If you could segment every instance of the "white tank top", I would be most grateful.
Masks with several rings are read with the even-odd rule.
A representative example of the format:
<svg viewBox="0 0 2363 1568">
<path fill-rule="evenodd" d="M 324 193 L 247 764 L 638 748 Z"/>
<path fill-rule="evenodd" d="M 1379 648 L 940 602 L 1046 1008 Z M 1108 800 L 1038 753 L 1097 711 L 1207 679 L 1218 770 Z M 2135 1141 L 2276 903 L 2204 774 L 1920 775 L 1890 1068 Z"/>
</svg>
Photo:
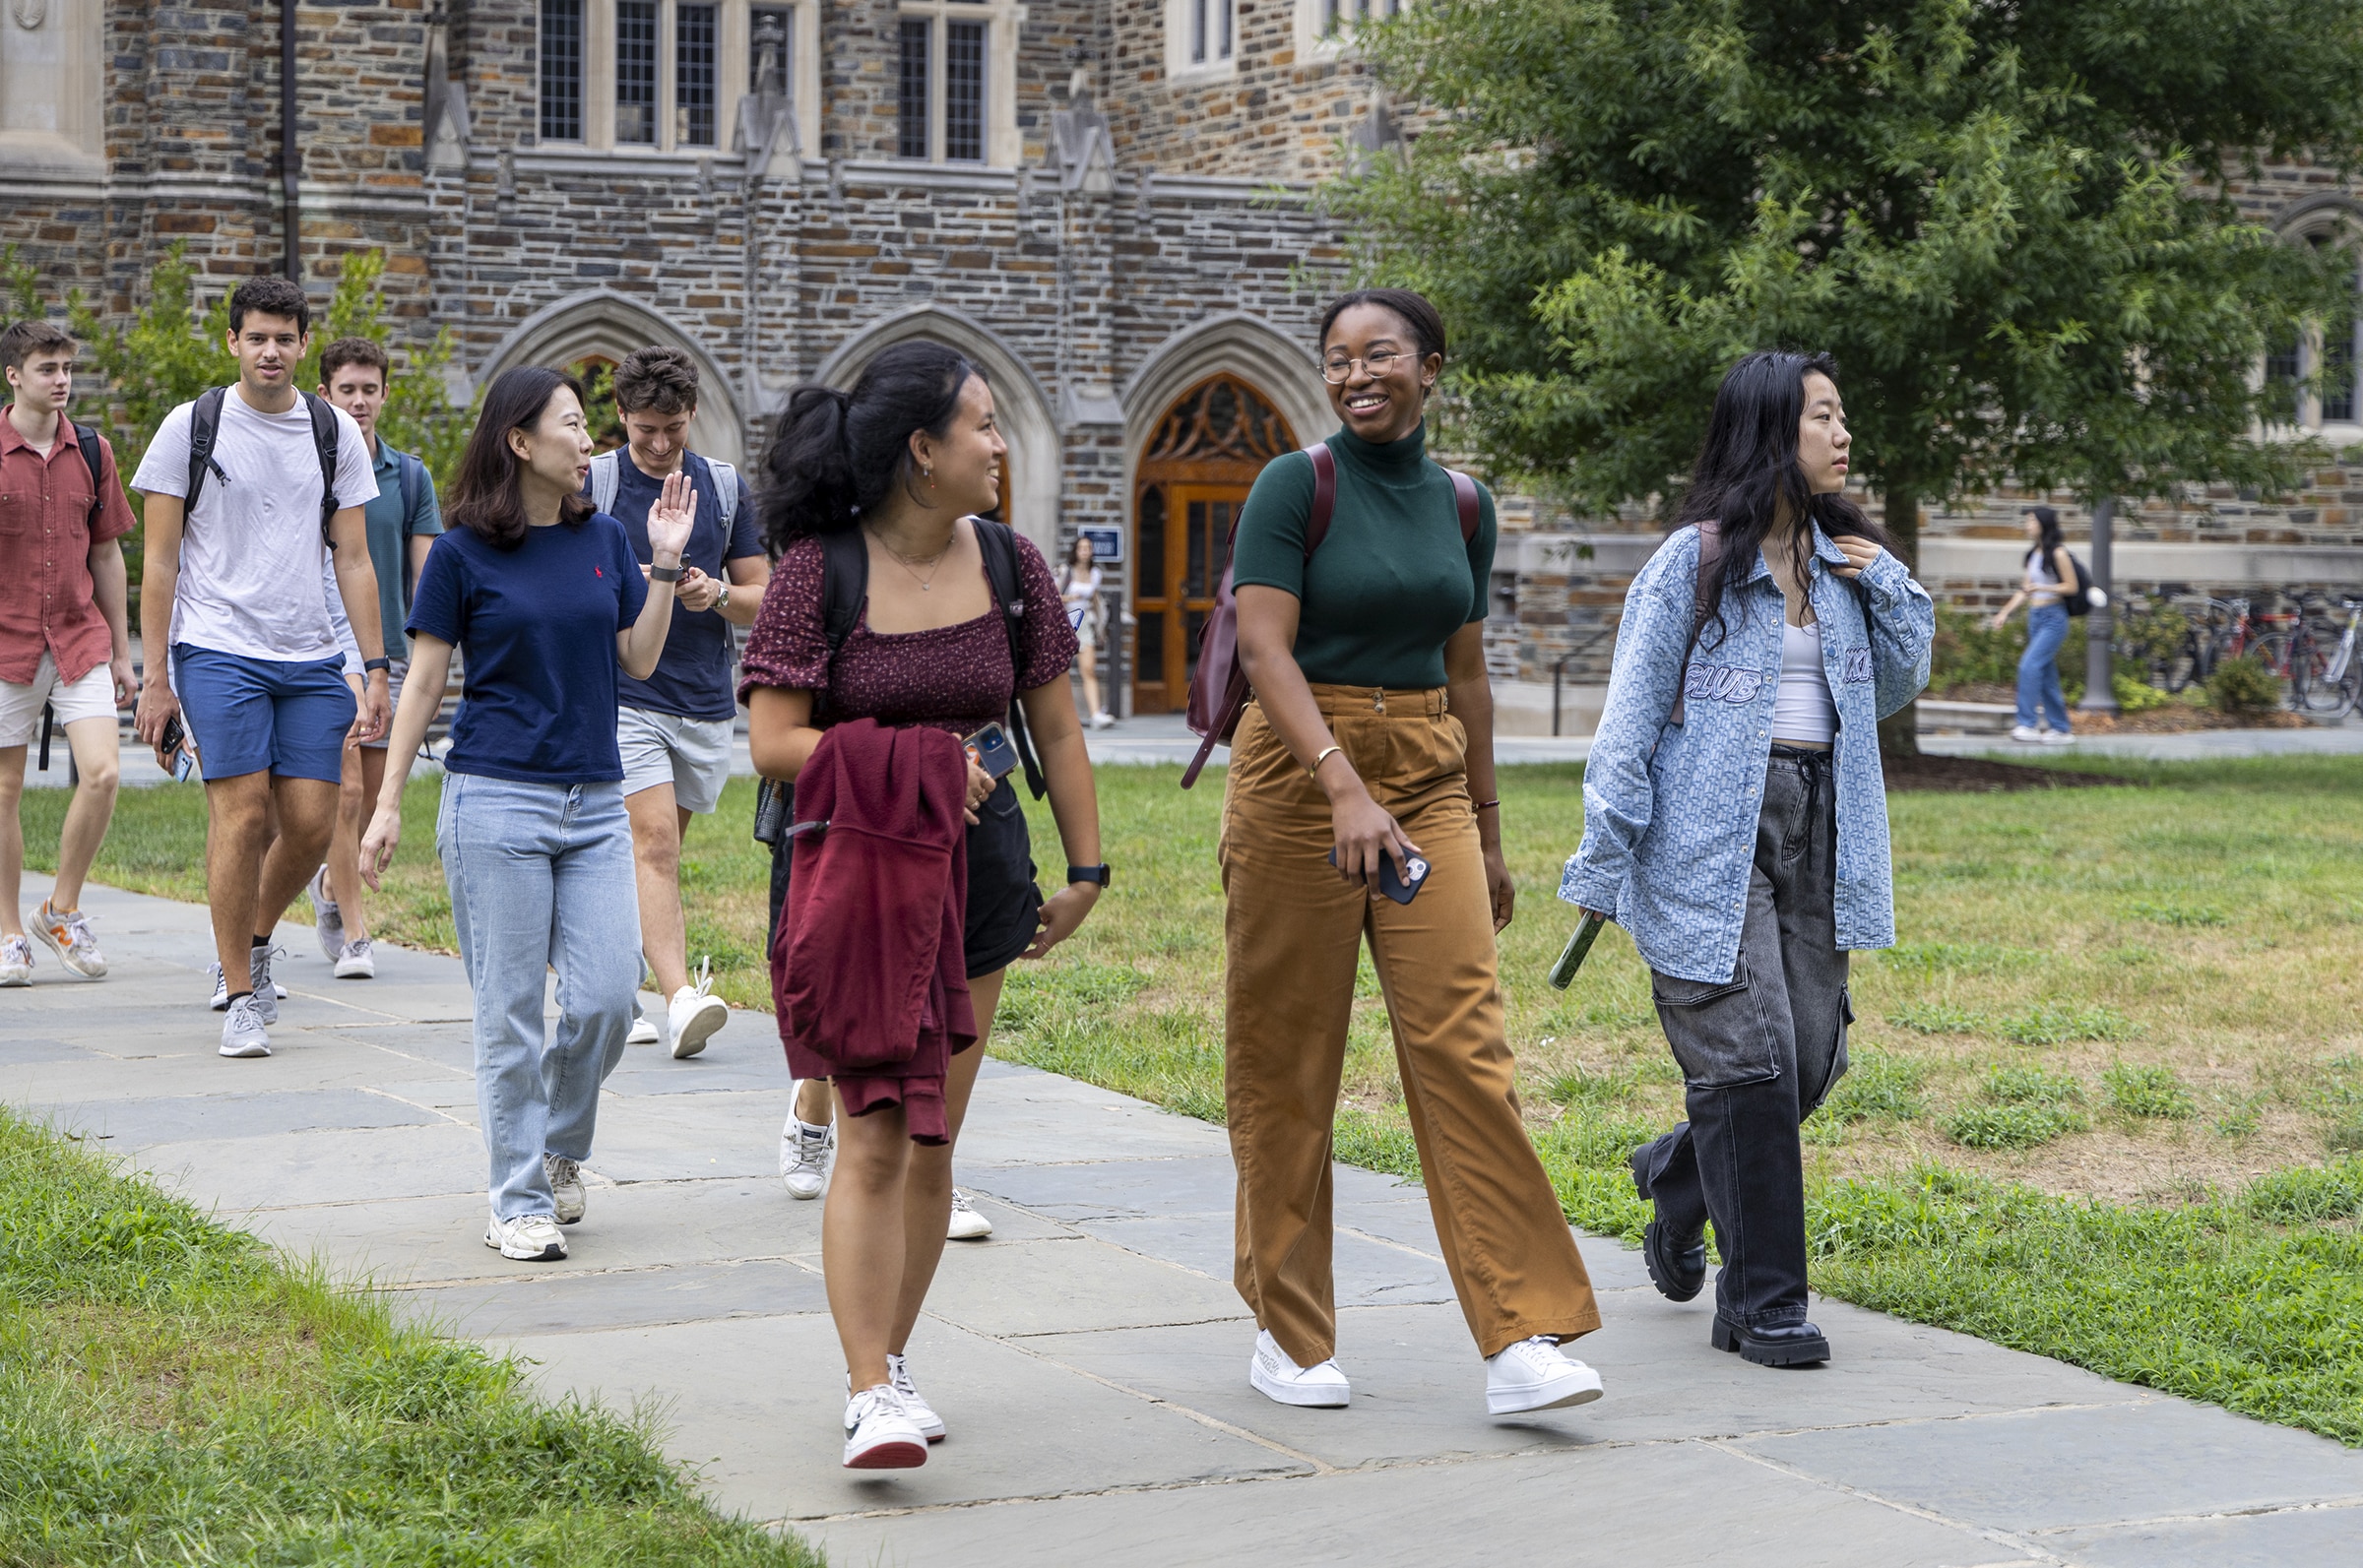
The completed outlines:
<svg viewBox="0 0 2363 1568">
<path fill-rule="evenodd" d="M 1771 738 L 1777 742 L 1833 743 L 1838 720 L 1826 678 L 1819 624 L 1802 628 L 1783 623 L 1781 679 L 1776 694 Z"/>
</svg>

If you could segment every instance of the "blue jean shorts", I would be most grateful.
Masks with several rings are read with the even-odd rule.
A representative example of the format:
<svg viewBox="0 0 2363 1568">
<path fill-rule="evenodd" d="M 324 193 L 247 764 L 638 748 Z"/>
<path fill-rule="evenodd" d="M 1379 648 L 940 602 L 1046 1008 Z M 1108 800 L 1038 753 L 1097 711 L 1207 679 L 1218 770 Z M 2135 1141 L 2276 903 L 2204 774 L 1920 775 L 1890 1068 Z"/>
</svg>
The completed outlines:
<svg viewBox="0 0 2363 1568">
<path fill-rule="evenodd" d="M 345 739 L 356 716 L 356 704 L 344 678 L 342 657 L 290 661 L 256 659 L 184 645 L 174 645 L 175 689 L 206 779 L 217 781 L 267 771 L 279 777 L 340 783 Z"/>
</svg>

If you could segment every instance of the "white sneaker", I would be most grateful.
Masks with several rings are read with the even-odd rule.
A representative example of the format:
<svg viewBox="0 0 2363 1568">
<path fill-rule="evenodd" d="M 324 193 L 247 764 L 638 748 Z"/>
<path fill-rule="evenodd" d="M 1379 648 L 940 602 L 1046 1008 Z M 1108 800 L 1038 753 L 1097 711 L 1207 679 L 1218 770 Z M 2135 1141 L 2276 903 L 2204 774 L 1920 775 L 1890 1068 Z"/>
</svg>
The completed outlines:
<svg viewBox="0 0 2363 1568">
<path fill-rule="evenodd" d="M 315 932 L 325 957 L 332 963 L 338 963 L 347 945 L 340 909 L 330 889 L 327 866 L 322 865 L 306 887 L 315 911 Z"/>
<path fill-rule="evenodd" d="M 562 1225 L 580 1223 L 586 1211 L 586 1197 L 578 1162 L 571 1159 L 545 1154 L 543 1158 L 544 1173 L 552 1196 L 555 1222 Z"/>
<path fill-rule="evenodd" d="M 567 1257 L 567 1244 L 552 1216 L 530 1215 L 506 1223 L 491 1218 L 484 1239 L 486 1245 L 499 1251 L 503 1257 L 521 1261 L 558 1261 Z"/>
<path fill-rule="evenodd" d="M 335 977 L 341 979 L 373 979 L 375 973 L 371 939 L 362 939 L 345 944 L 336 961 Z"/>
<path fill-rule="evenodd" d="M 917 1390 L 911 1375 L 907 1356 L 890 1353 L 887 1358 L 892 1386 L 905 1409 L 927 1442 L 932 1443 L 942 1441 L 947 1433 L 945 1423 Z"/>
<path fill-rule="evenodd" d="M 843 1420 L 846 1437 L 843 1466 L 850 1469 L 904 1469 L 922 1467 L 926 1461 L 926 1439 L 892 1384 L 881 1384 L 851 1396 Z"/>
<path fill-rule="evenodd" d="M 974 1240 L 990 1236 L 993 1227 L 989 1219 L 974 1209 L 963 1192 L 954 1187 L 946 1235 L 948 1239 Z"/>
<path fill-rule="evenodd" d="M 2014 742 L 2027 743 L 2037 743 L 2041 738 L 2041 732 L 2031 726 L 2021 724 L 2013 725 L 2009 737 Z"/>
<path fill-rule="evenodd" d="M 710 964 L 709 960 L 702 963 L 696 983 L 680 988 L 671 996 L 669 1007 L 669 1032 L 672 1041 L 671 1054 L 674 1059 L 685 1059 L 701 1052 L 710 1037 L 728 1022 L 729 1004 L 710 994 Z"/>
<path fill-rule="evenodd" d="M 241 1058 L 268 1057 L 271 1053 L 266 1025 L 254 995 L 247 993 L 225 1008 L 225 1018 L 221 1036 L 220 1053 L 223 1057 Z"/>
<path fill-rule="evenodd" d="M 2072 731 L 2046 730 L 2041 735 L 2040 740 L 2042 744 L 2055 746 L 2073 744 L 2076 738 Z"/>
<path fill-rule="evenodd" d="M 1090 722 L 1092 727 L 1096 729 L 1103 729 L 1114 725 L 1117 721 L 1111 714 L 1103 711 L 1094 715 Z"/>
<path fill-rule="evenodd" d="M 1486 1359 L 1488 1411 L 1495 1416 L 1580 1405 L 1601 1399 L 1604 1391 L 1600 1375 L 1582 1361 L 1566 1356 L 1553 1339 L 1539 1336 L 1526 1339 Z"/>
<path fill-rule="evenodd" d="M 814 1126 L 801 1122 L 792 1111 L 782 1130 L 780 1148 L 780 1165 L 783 1182 L 789 1195 L 799 1200 L 818 1198 L 824 1190 L 835 1140 L 833 1126 Z"/>
<path fill-rule="evenodd" d="M 1301 1368 L 1291 1359 L 1268 1331 L 1259 1331 L 1250 1366 L 1250 1386 L 1279 1404 L 1310 1408 L 1344 1408 L 1350 1403 L 1350 1383 L 1333 1357 L 1310 1368 Z"/>
<path fill-rule="evenodd" d="M 45 899 L 36 910 L 32 930 L 49 948 L 69 972 L 87 978 L 98 978 L 106 975 L 107 968 L 86 915 L 78 910 L 58 913 Z"/>
<path fill-rule="evenodd" d="M 20 987 L 30 985 L 33 961 L 29 941 L 24 935 L 12 935 L 0 939 L 0 987 Z"/>
<path fill-rule="evenodd" d="M 635 1000 L 635 1018 L 626 1038 L 627 1045 L 646 1045 L 659 1043 L 662 1037 L 654 1022 L 643 1012 L 638 1011 L 638 1004 Z"/>
</svg>

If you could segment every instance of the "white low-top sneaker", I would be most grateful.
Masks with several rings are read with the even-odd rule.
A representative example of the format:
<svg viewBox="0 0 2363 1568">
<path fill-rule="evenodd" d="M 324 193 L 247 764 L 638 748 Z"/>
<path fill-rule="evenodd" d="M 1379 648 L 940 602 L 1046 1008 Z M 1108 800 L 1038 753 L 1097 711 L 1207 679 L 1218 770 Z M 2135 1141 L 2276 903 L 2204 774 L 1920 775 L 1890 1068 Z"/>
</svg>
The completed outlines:
<svg viewBox="0 0 2363 1568">
<path fill-rule="evenodd" d="M 926 1460 L 927 1441 L 892 1384 L 882 1384 L 855 1393 L 848 1402 L 843 1422 L 846 1435 L 843 1464 L 848 1469 L 904 1469 L 922 1467 Z"/>
<path fill-rule="evenodd" d="M 0 987 L 16 987 L 30 985 L 33 964 L 30 941 L 24 935 L 11 935 L 0 939 Z"/>
<path fill-rule="evenodd" d="M 2019 724 L 2013 726 L 2010 733 L 2010 737 L 2013 742 L 2034 743 L 2040 740 L 2041 732 L 2029 725 Z"/>
<path fill-rule="evenodd" d="M 989 1219 L 974 1208 L 964 1192 L 954 1187 L 946 1234 L 948 1239 L 972 1240 L 985 1238 L 990 1235 L 992 1226 Z"/>
<path fill-rule="evenodd" d="M 543 1160 L 545 1175 L 552 1197 L 556 1223 L 570 1225 L 581 1221 L 586 1211 L 587 1202 L 578 1162 L 571 1159 L 545 1154 Z"/>
<path fill-rule="evenodd" d="M 835 1138 L 833 1126 L 815 1126 L 800 1121 L 792 1110 L 783 1127 L 780 1146 L 780 1167 L 784 1186 L 791 1196 L 803 1201 L 818 1198 L 825 1189 Z M 792 1105 L 795 1098 L 793 1085 L 791 1095 Z"/>
<path fill-rule="evenodd" d="M 2073 744 L 2076 738 L 2072 731 L 2045 730 L 2040 737 L 2042 744 L 2055 746 Z"/>
<path fill-rule="evenodd" d="M 346 940 L 340 909 L 331 890 L 327 866 L 321 865 L 305 889 L 315 909 L 315 932 L 325 957 L 333 964 L 338 962 L 345 949 Z"/>
<path fill-rule="evenodd" d="M 504 1223 L 494 1217 L 489 1223 L 485 1238 L 486 1245 L 499 1251 L 503 1257 L 521 1261 L 559 1261 L 567 1257 L 567 1244 L 553 1218 L 545 1215 L 532 1215 Z"/>
<path fill-rule="evenodd" d="M 345 944 L 335 963 L 335 977 L 341 979 L 362 979 L 375 978 L 372 939 L 363 938 Z"/>
<path fill-rule="evenodd" d="M 635 1017 L 626 1037 L 626 1045 L 648 1045 L 660 1043 L 662 1036 L 655 1023 L 645 1012 L 639 1011 L 635 1001 Z"/>
<path fill-rule="evenodd" d="M 918 1391 L 910 1371 L 907 1356 L 891 1353 L 887 1356 L 891 1383 L 907 1411 L 928 1443 L 941 1442 L 947 1433 L 945 1423 Z"/>
<path fill-rule="evenodd" d="M 671 1054 L 674 1059 L 684 1059 L 702 1052 L 708 1040 L 728 1022 L 729 1008 L 723 1000 L 710 994 L 710 974 L 702 970 L 698 982 L 678 989 L 671 999 L 669 1006 L 669 1031 L 671 1040 Z"/>
<path fill-rule="evenodd" d="M 1333 1357 L 1309 1368 L 1299 1367 L 1278 1345 L 1269 1331 L 1259 1331 L 1250 1366 L 1250 1386 L 1279 1404 L 1310 1408 L 1344 1408 L 1350 1403 L 1350 1383 Z"/>
<path fill-rule="evenodd" d="M 1599 1374 L 1582 1361 L 1566 1356 L 1552 1338 L 1538 1336 L 1516 1343 L 1486 1360 L 1488 1411 L 1495 1416 L 1587 1404 L 1602 1397 L 1604 1390 Z"/>
<path fill-rule="evenodd" d="M 221 1056 L 235 1058 L 268 1057 L 271 1053 L 266 1025 L 253 994 L 245 994 L 226 1006 L 220 1046 Z"/>
</svg>

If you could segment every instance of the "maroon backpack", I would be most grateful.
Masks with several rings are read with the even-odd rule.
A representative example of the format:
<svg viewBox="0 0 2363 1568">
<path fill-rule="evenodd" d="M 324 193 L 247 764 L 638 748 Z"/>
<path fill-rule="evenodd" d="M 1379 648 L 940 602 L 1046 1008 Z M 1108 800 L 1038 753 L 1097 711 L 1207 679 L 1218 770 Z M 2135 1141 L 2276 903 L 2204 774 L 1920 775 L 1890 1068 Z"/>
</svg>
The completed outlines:
<svg viewBox="0 0 2363 1568">
<path fill-rule="evenodd" d="M 1190 730 L 1201 737 L 1201 744 L 1180 783 L 1185 790 L 1193 785 L 1217 744 L 1230 744 L 1250 692 L 1245 672 L 1237 653 L 1237 615 L 1231 548 L 1235 545 L 1238 523 L 1235 519 L 1213 608 L 1203 627 L 1198 662 L 1187 692 L 1186 721 Z M 1314 468 L 1314 489 L 1307 526 L 1305 552 L 1308 561 L 1326 536 L 1334 510 L 1336 483 L 1335 456 L 1324 442 L 1303 449 Z M 1480 496 L 1474 479 L 1457 470 L 1446 470 L 1453 483 L 1463 543 L 1474 538 L 1480 524 Z"/>
</svg>

